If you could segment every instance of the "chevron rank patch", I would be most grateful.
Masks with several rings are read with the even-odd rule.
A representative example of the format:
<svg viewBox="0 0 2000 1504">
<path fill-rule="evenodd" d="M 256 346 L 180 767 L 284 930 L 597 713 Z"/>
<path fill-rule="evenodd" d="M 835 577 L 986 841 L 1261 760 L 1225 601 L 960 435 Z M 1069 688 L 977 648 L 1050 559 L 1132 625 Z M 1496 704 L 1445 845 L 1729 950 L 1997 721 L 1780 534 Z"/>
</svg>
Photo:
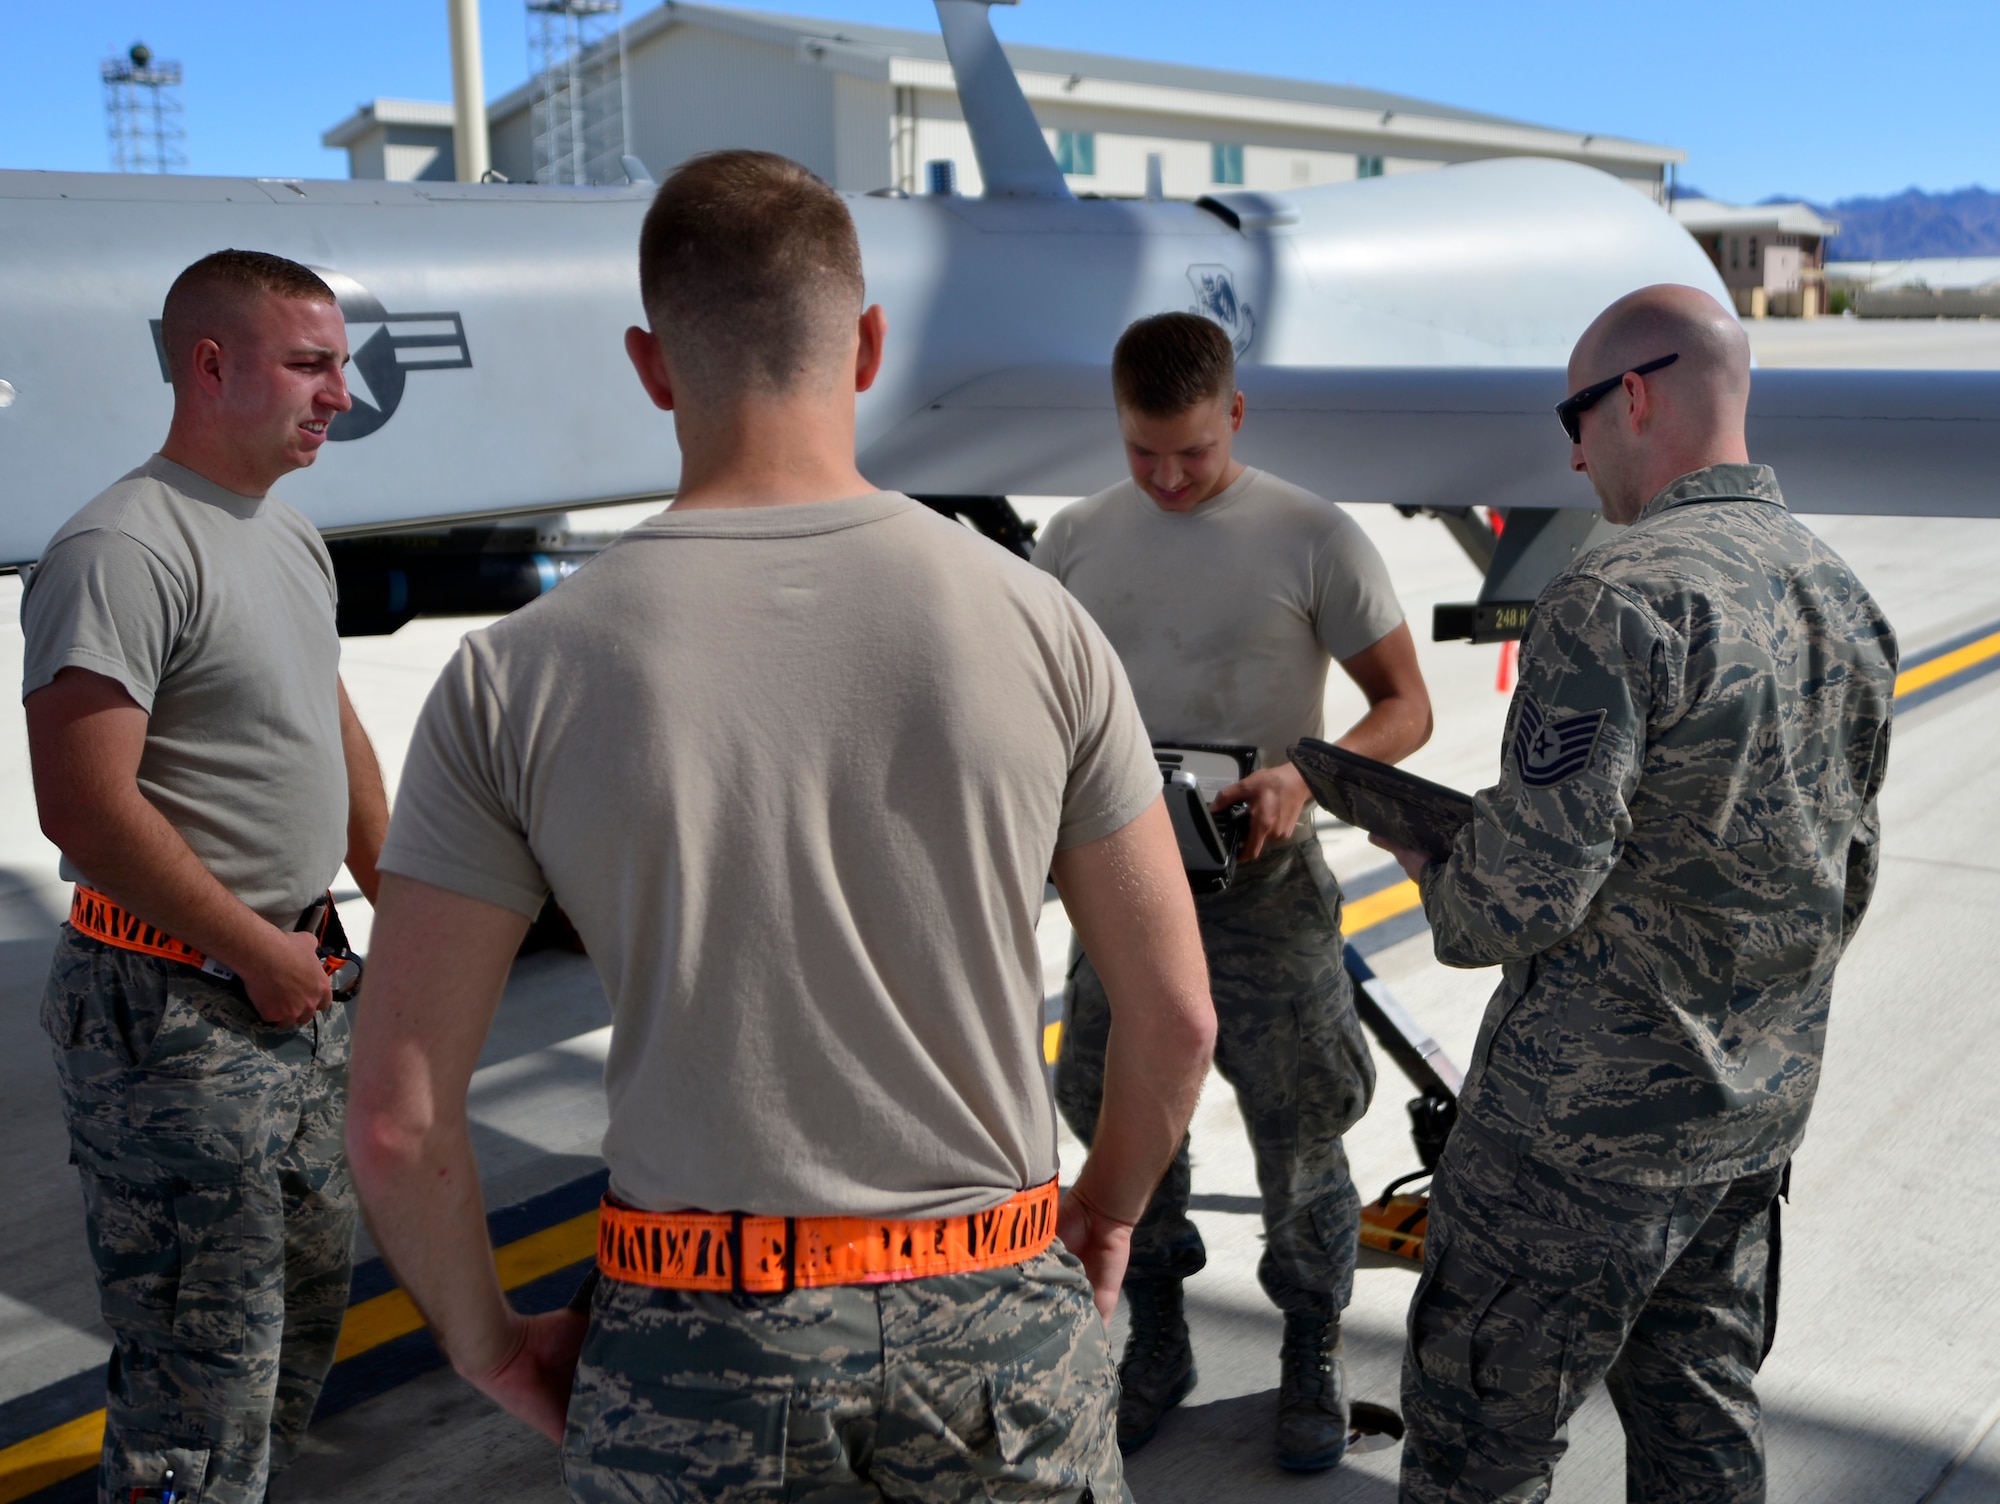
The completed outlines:
<svg viewBox="0 0 2000 1504">
<path fill-rule="evenodd" d="M 1561 782 L 1586 768 L 1593 753 L 1607 713 L 1603 709 L 1558 720 L 1550 720 L 1533 696 L 1525 696 L 1516 732 L 1514 749 L 1522 784 L 1531 788 L 1548 787 Z"/>
</svg>

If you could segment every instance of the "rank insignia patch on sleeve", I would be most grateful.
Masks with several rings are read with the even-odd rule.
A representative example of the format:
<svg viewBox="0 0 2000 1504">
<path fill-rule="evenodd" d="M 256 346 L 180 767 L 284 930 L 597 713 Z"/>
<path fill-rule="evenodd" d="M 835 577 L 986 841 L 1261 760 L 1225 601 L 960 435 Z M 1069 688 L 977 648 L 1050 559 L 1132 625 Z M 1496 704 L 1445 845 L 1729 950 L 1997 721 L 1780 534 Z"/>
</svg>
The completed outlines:
<svg viewBox="0 0 2000 1504">
<path fill-rule="evenodd" d="M 1583 770 L 1591 759 L 1607 712 L 1600 710 L 1558 720 L 1549 720 L 1533 696 L 1524 696 L 1513 746 L 1522 783 L 1529 788 L 1551 787 Z"/>
</svg>

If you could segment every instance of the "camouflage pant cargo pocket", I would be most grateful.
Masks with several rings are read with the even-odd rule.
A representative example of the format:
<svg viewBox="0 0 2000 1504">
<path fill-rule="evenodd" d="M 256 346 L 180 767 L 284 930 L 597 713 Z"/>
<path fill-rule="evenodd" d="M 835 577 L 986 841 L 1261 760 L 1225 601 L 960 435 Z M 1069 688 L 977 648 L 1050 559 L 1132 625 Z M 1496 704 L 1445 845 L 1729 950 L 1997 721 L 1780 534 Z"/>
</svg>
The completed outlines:
<svg viewBox="0 0 2000 1504">
<path fill-rule="evenodd" d="M 633 1379 L 617 1390 L 602 1391 L 594 1415 L 572 1418 L 600 1488 L 610 1474 L 621 1475 L 617 1492 L 578 1487 L 579 1477 L 569 1476 L 574 1499 L 706 1500 L 774 1497 L 784 1484 L 790 1394 L 649 1383 Z"/>
<path fill-rule="evenodd" d="M 232 1236 L 219 1236 L 213 1220 L 214 1197 L 196 1191 L 173 1198 L 172 1205 L 179 1272 L 171 1325 L 171 1340 L 177 1348 L 233 1356 L 243 1352 L 249 1303 L 257 1294 L 246 1281 L 246 1242 L 256 1241 L 247 1229 L 231 1228 Z M 262 1303 L 278 1307 L 278 1300 L 268 1299 Z M 276 1297 L 276 1289 L 263 1293 Z M 281 1306 L 275 1313 L 282 1320 Z"/>
<path fill-rule="evenodd" d="M 114 1480 L 109 1493 L 113 1504 L 157 1504 L 171 1488 L 173 1499 L 191 1504 L 204 1498 L 211 1454 L 206 1450 L 169 1446 L 149 1446 L 145 1441 L 127 1437 L 108 1448 L 104 1459 L 106 1479 Z"/>
<path fill-rule="evenodd" d="M 1482 1416 L 1488 1424 L 1555 1433 L 1572 1407 L 1572 1385 L 1586 1304 L 1575 1285 L 1555 1275 L 1501 1264 L 1482 1256 L 1473 1238 L 1446 1238 L 1430 1261 L 1409 1313 L 1409 1356 L 1436 1406 Z M 1593 1255 L 1582 1249 L 1584 1263 Z"/>
</svg>

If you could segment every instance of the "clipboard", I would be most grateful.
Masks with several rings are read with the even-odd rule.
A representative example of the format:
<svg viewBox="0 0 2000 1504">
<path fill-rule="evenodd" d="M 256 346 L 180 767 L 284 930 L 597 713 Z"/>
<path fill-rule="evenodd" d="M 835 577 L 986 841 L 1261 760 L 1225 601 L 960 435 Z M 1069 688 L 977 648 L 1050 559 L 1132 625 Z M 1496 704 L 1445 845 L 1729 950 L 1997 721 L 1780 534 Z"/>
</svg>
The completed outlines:
<svg viewBox="0 0 2000 1504">
<path fill-rule="evenodd" d="M 1450 855 L 1457 833 L 1473 819 L 1473 800 L 1467 795 L 1316 739 L 1304 738 L 1288 750 L 1289 759 L 1300 772 L 1318 804 L 1344 822 L 1442 860 Z"/>
</svg>

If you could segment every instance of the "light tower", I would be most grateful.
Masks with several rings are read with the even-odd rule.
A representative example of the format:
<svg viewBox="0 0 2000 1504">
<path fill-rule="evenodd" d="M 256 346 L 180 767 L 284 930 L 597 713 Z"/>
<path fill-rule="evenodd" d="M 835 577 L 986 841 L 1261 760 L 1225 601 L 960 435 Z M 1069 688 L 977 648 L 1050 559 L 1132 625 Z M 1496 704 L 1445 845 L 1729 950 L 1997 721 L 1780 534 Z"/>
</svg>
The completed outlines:
<svg viewBox="0 0 2000 1504">
<path fill-rule="evenodd" d="M 106 59 L 101 66 L 113 171 L 167 173 L 186 167 L 184 109 L 181 93 L 183 75 L 181 62 L 156 60 L 147 45 L 136 41 L 125 56 Z"/>
<path fill-rule="evenodd" d="M 626 111 L 622 0 L 525 0 L 529 30 L 534 177 L 537 183 L 586 184 L 625 182 L 622 158 L 629 151 Z"/>
</svg>

